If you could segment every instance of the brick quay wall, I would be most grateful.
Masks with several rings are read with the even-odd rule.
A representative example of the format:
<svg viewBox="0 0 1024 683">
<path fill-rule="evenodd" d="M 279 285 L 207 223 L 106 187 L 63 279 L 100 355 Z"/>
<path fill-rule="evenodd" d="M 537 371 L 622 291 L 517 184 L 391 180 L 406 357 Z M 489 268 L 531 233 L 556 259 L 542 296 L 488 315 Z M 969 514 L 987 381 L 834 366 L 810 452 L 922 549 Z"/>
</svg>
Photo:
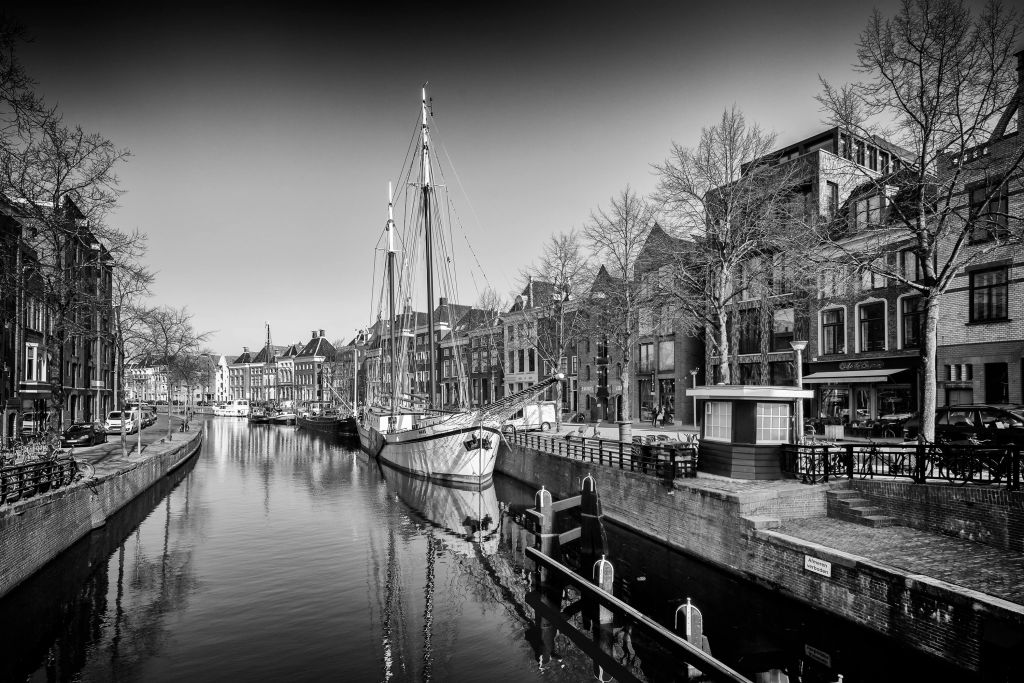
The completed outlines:
<svg viewBox="0 0 1024 683">
<path fill-rule="evenodd" d="M 153 443 L 145 447 L 140 457 L 133 456 L 126 461 L 119 458 L 115 462 L 95 464 L 97 476 L 0 508 L 0 597 L 5 595 L 91 531 L 104 525 L 108 518 L 179 466 L 200 449 L 203 432 L 197 431 L 185 436 L 176 436 L 174 441 Z"/>
<path fill-rule="evenodd" d="M 714 477 L 676 480 L 672 486 L 656 478 L 519 447 L 513 451 L 503 444 L 497 459 L 496 470 L 539 489 L 543 485 L 557 499 L 579 494 L 581 480 L 589 474 L 595 479 L 605 518 L 731 573 L 970 670 L 980 669 L 988 637 L 1000 631 L 1020 632 L 1024 627 L 1024 608 L 1013 603 L 924 576 L 907 574 L 898 569 L 775 531 L 789 520 L 827 516 L 826 484 L 808 485 L 792 482 L 741 482 Z M 807 558 L 828 564 L 830 577 L 806 569 Z M 957 492 L 945 494 L 951 501 Z"/>
</svg>

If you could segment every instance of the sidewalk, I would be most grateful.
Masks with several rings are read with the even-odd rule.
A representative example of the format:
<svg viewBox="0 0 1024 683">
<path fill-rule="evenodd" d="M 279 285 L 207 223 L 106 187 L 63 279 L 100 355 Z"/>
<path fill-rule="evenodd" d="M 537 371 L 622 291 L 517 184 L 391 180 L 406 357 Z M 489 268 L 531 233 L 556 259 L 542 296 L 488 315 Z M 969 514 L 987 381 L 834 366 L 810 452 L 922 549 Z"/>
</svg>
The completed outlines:
<svg viewBox="0 0 1024 683">
<path fill-rule="evenodd" d="M 88 462 L 93 465 L 98 475 L 116 471 L 122 468 L 125 462 L 122 454 L 120 434 L 107 434 L 107 443 L 89 447 L 77 447 L 73 449 L 74 457 Z M 142 429 L 142 452 L 145 456 L 147 446 L 167 438 L 167 415 L 160 413 L 155 424 Z M 180 416 L 171 414 L 172 442 L 185 441 L 192 433 L 180 433 L 181 420 Z M 128 460 L 138 459 L 137 453 L 139 433 L 126 435 L 128 450 Z M 198 428 L 199 422 L 193 420 L 190 426 L 194 429 Z"/>
</svg>

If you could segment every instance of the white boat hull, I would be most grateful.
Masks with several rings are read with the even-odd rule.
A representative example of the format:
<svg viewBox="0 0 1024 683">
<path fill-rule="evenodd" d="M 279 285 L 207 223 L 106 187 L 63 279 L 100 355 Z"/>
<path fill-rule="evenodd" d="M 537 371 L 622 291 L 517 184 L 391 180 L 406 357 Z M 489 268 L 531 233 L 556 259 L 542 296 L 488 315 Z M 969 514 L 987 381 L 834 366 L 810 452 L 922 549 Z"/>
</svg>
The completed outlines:
<svg viewBox="0 0 1024 683">
<path fill-rule="evenodd" d="M 447 427 L 443 422 L 417 429 L 406 429 L 384 434 L 365 419 L 358 429 L 362 449 L 370 455 L 378 458 L 385 464 L 401 471 L 446 482 L 480 484 L 491 480 L 500 439 L 500 435 L 496 429 L 485 427 Z"/>
</svg>

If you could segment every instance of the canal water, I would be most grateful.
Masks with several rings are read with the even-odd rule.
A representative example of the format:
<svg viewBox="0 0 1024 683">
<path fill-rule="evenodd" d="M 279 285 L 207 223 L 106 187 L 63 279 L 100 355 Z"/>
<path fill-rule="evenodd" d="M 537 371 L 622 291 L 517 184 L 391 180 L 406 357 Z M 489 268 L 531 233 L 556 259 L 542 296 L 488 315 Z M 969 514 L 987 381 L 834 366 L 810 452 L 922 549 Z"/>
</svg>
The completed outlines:
<svg viewBox="0 0 1024 683">
<path fill-rule="evenodd" d="M 148 491 L 0 602 L 0 680 L 5 681 L 574 681 L 611 680 L 595 663 L 591 648 L 579 646 L 564 632 L 546 640 L 530 602 L 531 577 L 523 551 L 522 512 L 532 505 L 534 491 L 502 476 L 482 492 L 451 489 L 381 468 L 352 444 L 288 427 L 253 425 L 231 418 L 207 418 L 199 423 L 206 439 L 199 455 Z M 712 653 L 756 681 L 843 681 L 970 680 L 965 675 L 852 626 L 755 587 L 613 525 L 607 526 L 610 555 L 616 566 L 616 594 L 670 627 L 677 607 L 689 597 L 701 610 Z M 631 648 L 612 647 L 610 654 L 621 666 L 618 680 L 685 681 L 685 666 L 635 631 Z"/>
</svg>

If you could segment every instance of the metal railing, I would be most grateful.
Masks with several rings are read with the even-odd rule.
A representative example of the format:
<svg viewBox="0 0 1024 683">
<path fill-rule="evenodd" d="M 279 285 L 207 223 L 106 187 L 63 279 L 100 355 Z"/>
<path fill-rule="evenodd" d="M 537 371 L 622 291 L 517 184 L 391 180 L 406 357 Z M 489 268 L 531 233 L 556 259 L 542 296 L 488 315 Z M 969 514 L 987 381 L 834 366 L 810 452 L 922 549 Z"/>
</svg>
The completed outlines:
<svg viewBox="0 0 1024 683">
<path fill-rule="evenodd" d="M 77 461 L 72 457 L 63 455 L 47 459 L 43 459 L 19 464 L 0 467 L 0 505 L 11 503 L 69 485 L 78 479 L 80 475 L 86 475 L 91 466 Z"/>
<path fill-rule="evenodd" d="M 636 441 L 641 437 L 635 437 L 633 443 L 597 438 L 590 438 L 571 435 L 549 435 L 542 432 L 525 432 L 519 431 L 505 436 L 509 442 L 518 446 L 594 464 L 601 465 L 662 478 L 696 477 L 697 449 L 695 444 L 669 441 Z"/>
<path fill-rule="evenodd" d="M 782 471 L 808 483 L 826 482 L 831 478 L 862 479 L 885 478 L 903 478 L 919 483 L 942 481 L 960 485 L 970 484 L 1004 486 L 1010 490 L 1019 490 L 1022 464 L 1020 448 L 1014 445 L 921 443 L 903 444 L 869 443 L 863 444 L 833 444 L 827 443 L 787 444 L 782 447 Z"/>
</svg>

